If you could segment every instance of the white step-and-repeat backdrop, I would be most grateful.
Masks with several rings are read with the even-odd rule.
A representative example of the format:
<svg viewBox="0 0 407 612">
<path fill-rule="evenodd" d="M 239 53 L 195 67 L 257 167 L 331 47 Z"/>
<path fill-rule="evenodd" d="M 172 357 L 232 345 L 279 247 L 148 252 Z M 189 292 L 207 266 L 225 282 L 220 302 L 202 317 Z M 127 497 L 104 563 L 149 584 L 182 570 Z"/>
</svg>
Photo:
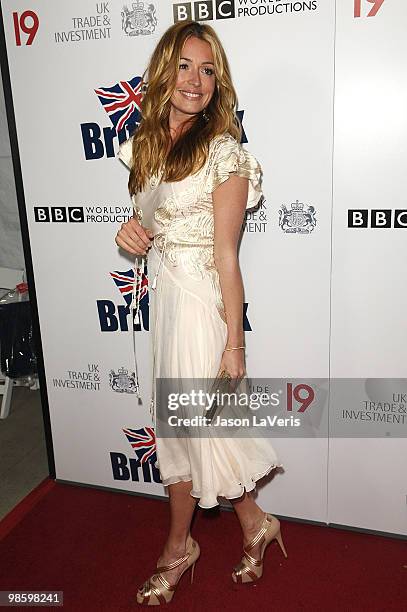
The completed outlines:
<svg viewBox="0 0 407 612">
<path fill-rule="evenodd" d="M 119 143 L 124 141 L 139 119 L 140 80 L 149 56 L 161 35 L 174 21 L 190 17 L 210 23 L 217 30 L 229 57 L 245 133 L 243 143 L 263 165 L 265 201 L 260 209 L 247 215 L 240 256 L 246 294 L 247 366 L 249 377 L 326 380 L 330 422 L 341 422 L 336 435 L 272 440 L 285 469 L 258 490 L 263 508 L 282 515 L 407 535 L 406 476 L 406 330 L 407 292 L 405 286 L 406 242 L 407 84 L 406 3 L 402 0 L 233 0 L 120 2 L 3 0 L 2 5 L 40 324 L 57 479 L 159 495 L 165 495 L 154 461 L 154 438 L 148 411 L 150 350 L 147 277 L 144 282 L 140 317 L 133 322 L 129 308 L 134 262 L 118 250 L 114 238 L 119 225 L 133 213 L 127 190 L 128 171 L 116 157 Z M 134 394 L 133 327 L 141 364 L 141 405 Z M 348 379 L 345 393 L 332 393 L 337 380 Z"/>
</svg>

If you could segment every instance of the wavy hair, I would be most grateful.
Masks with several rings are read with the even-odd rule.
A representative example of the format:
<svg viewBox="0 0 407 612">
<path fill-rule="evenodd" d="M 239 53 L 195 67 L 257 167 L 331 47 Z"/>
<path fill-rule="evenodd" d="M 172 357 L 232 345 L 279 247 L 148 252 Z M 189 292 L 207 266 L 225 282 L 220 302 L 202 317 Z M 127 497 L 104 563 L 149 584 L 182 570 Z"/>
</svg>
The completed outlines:
<svg viewBox="0 0 407 612">
<path fill-rule="evenodd" d="M 211 26 L 194 21 L 183 21 L 175 24 L 167 29 L 159 41 L 152 54 L 148 65 L 143 75 L 143 80 L 147 84 L 141 104 L 141 120 L 133 135 L 132 153 L 133 164 L 130 172 L 128 186 L 130 195 L 143 191 L 149 178 L 162 172 L 162 180 L 166 182 L 180 181 L 201 169 L 207 159 L 209 144 L 213 137 L 228 132 L 240 142 L 242 131 L 241 124 L 235 113 L 237 105 L 237 95 L 232 82 L 229 64 L 223 47 L 215 31 Z M 191 36 L 206 41 L 210 44 L 214 59 L 215 89 L 211 99 L 205 110 L 207 122 L 201 112 L 197 114 L 195 119 L 172 146 L 169 125 L 171 103 L 170 99 L 175 89 L 183 46 L 186 40 Z M 144 78 L 147 73 L 148 79 Z"/>
</svg>

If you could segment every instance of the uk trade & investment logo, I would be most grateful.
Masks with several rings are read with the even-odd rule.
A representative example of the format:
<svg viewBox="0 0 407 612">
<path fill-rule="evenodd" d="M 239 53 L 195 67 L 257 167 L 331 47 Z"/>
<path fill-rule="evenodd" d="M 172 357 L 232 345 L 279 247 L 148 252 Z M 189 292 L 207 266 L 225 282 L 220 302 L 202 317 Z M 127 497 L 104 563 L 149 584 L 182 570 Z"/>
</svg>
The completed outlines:
<svg viewBox="0 0 407 612">
<path fill-rule="evenodd" d="M 140 106 L 146 86 L 139 75 L 127 80 L 123 80 L 108 86 L 101 86 L 94 90 L 102 106 L 110 119 L 112 126 L 102 127 L 97 122 L 88 122 L 80 124 L 85 160 L 95 160 L 105 157 L 109 158 L 115 156 L 115 144 L 116 140 L 121 143 L 128 139 L 140 123 Z"/>
<path fill-rule="evenodd" d="M 100 365 L 97 363 L 87 363 L 87 369 L 70 369 L 66 371 L 63 376 L 52 378 L 52 383 L 55 388 L 61 389 L 93 391 L 101 391 L 101 380 Z M 136 379 L 135 372 L 129 373 L 129 370 L 124 367 L 120 367 L 117 373 L 112 369 L 109 373 L 109 385 L 112 390 L 119 393 L 126 393 L 131 394 L 136 393 Z M 104 373 L 102 383 L 105 379 L 107 373 Z"/>
<path fill-rule="evenodd" d="M 348 209 L 348 228 L 370 228 L 376 229 L 383 228 L 407 228 L 407 209 L 370 209 Z"/>
<path fill-rule="evenodd" d="M 245 216 L 245 220 L 243 225 L 245 233 L 266 233 L 268 225 L 267 212 L 267 207 L 265 202 L 264 195 L 260 200 L 259 205 L 253 209 L 246 212 Z"/>
<path fill-rule="evenodd" d="M 75 43 L 85 41 L 90 41 L 110 39 L 111 29 L 111 23 L 109 13 L 109 2 L 98 2 L 95 6 L 95 10 L 94 14 L 71 17 L 70 28 L 62 31 L 58 31 L 54 33 L 54 39 L 56 43 Z"/>
<path fill-rule="evenodd" d="M 110 272 L 110 276 L 124 300 L 125 304 L 116 304 L 112 301 L 107 299 L 101 299 L 97 300 L 97 308 L 101 332 L 129 331 L 128 318 L 132 312 L 131 307 L 135 274 L 134 268 L 124 272 L 116 271 Z M 142 277 L 138 284 L 140 293 L 139 300 L 139 312 L 134 315 L 133 326 L 134 331 L 149 331 L 149 305 L 148 284 L 147 265 L 145 261 L 144 269 L 137 268 L 137 274 Z"/>
<path fill-rule="evenodd" d="M 110 452 L 110 457 L 112 469 L 113 480 L 126 481 L 130 480 L 140 482 L 138 481 L 161 483 L 160 473 L 156 464 L 157 463 L 155 433 L 153 427 L 145 427 L 140 429 L 123 429 L 124 434 L 134 451 L 137 457 L 127 457 L 124 453 L 116 452 Z"/>
<path fill-rule="evenodd" d="M 291 204 L 291 208 L 289 210 L 284 203 L 279 210 L 279 227 L 286 233 L 310 234 L 315 228 L 317 223 L 314 206 L 305 205 L 297 200 Z"/>
<path fill-rule="evenodd" d="M 195 1 L 183 2 L 176 1 L 173 5 L 173 16 L 174 22 L 189 20 L 203 21 L 252 17 L 258 17 L 270 15 L 277 15 L 310 11 L 315 11 L 318 7 L 317 0 L 294 1 L 280 0 L 196 0 Z"/>
<path fill-rule="evenodd" d="M 129 36 L 147 35 L 152 34 L 155 30 L 157 25 L 156 10 L 154 5 L 148 2 L 147 7 L 144 2 L 140 1 L 132 2 L 132 8 L 130 9 L 124 4 L 121 14 L 122 20 L 122 29 L 125 34 Z"/>
<path fill-rule="evenodd" d="M 99 364 L 95 363 L 89 363 L 86 370 L 68 370 L 64 377 L 54 378 L 52 380 L 53 385 L 55 388 L 93 391 L 100 391 L 100 379 Z"/>
</svg>

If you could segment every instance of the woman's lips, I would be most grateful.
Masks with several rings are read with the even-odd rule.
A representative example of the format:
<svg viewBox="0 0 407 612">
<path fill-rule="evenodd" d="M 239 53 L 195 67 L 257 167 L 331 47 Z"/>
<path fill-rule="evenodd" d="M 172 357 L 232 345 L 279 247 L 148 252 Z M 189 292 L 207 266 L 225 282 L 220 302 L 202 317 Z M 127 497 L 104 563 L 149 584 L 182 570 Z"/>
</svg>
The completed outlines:
<svg viewBox="0 0 407 612">
<path fill-rule="evenodd" d="M 201 98 L 203 94 L 199 93 L 193 93 L 182 90 L 179 90 L 179 91 L 186 99 L 191 100 L 197 100 Z"/>
</svg>

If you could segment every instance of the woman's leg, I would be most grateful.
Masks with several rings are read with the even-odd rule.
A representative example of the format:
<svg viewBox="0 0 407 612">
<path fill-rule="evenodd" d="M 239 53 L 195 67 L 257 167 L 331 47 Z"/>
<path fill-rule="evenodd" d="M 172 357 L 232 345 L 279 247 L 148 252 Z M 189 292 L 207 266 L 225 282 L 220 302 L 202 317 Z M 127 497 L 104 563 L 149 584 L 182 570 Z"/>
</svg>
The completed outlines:
<svg viewBox="0 0 407 612">
<path fill-rule="evenodd" d="M 245 546 L 253 539 L 260 529 L 265 516 L 265 514 L 256 503 L 251 493 L 245 492 L 241 498 L 230 500 L 238 518 L 243 532 L 243 545 Z M 260 558 L 260 542 L 250 550 L 250 555 L 256 558 Z"/>
<path fill-rule="evenodd" d="M 190 531 L 190 527 L 197 500 L 190 495 L 192 487 L 192 480 L 185 482 L 179 482 L 168 486 L 169 493 L 170 513 L 170 525 L 168 537 L 161 555 L 157 564 L 161 566 L 169 564 L 185 554 L 186 544 L 187 537 Z M 171 584 L 175 584 L 181 571 L 185 568 L 186 562 L 172 570 L 165 572 L 165 577 Z"/>
</svg>

